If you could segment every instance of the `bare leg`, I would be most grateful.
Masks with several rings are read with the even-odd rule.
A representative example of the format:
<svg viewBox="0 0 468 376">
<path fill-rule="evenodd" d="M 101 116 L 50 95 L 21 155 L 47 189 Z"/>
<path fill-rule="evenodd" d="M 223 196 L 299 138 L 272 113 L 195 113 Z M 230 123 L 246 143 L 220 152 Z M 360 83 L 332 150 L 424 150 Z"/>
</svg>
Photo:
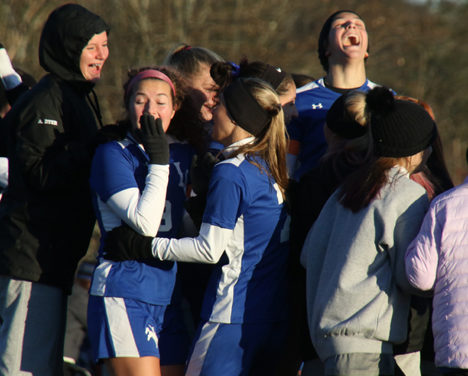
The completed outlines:
<svg viewBox="0 0 468 376">
<path fill-rule="evenodd" d="M 104 362 L 111 376 L 161 376 L 160 361 L 158 357 L 151 356 L 137 358 L 135 357 L 125 357 L 111 358 L 104 360 Z"/>
<path fill-rule="evenodd" d="M 161 372 L 162 376 L 184 376 L 185 370 L 185 366 L 183 365 L 168 365 L 166 366 L 162 366 L 161 368 Z"/>
</svg>

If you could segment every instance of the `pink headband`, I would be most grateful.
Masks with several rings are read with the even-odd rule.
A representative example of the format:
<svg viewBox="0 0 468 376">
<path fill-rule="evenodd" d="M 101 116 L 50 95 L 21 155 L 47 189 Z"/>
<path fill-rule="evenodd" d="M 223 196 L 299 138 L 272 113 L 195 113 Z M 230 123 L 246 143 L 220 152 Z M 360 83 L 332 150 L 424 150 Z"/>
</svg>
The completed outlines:
<svg viewBox="0 0 468 376">
<path fill-rule="evenodd" d="M 144 79 L 151 78 L 159 79 L 169 84 L 172 90 L 174 96 L 175 98 L 176 94 L 175 88 L 171 80 L 168 76 L 161 72 L 157 70 L 153 69 L 148 69 L 140 72 L 131 79 L 127 87 L 126 93 L 126 97 L 130 94 L 133 87 L 136 83 Z"/>
</svg>

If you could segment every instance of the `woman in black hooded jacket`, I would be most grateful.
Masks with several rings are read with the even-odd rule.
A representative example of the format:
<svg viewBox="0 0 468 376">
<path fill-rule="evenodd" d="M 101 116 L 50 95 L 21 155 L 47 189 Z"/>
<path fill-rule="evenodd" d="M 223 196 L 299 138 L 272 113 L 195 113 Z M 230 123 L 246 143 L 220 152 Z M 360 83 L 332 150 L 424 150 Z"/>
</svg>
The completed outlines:
<svg viewBox="0 0 468 376">
<path fill-rule="evenodd" d="M 35 375 L 61 375 L 64 331 L 67 297 L 70 292 L 77 263 L 86 252 L 95 222 L 88 185 L 88 176 L 96 133 L 100 125 L 99 105 L 92 89 L 108 56 L 107 38 L 108 26 L 100 17 L 79 5 L 67 4 L 51 12 L 42 32 L 39 49 L 40 64 L 48 73 L 29 91 L 18 100 L 5 118 L 8 134 L 8 155 L 10 167 L 9 187 L 0 204 L 0 374 L 19 374 L 23 371 L 31 372 Z"/>
</svg>

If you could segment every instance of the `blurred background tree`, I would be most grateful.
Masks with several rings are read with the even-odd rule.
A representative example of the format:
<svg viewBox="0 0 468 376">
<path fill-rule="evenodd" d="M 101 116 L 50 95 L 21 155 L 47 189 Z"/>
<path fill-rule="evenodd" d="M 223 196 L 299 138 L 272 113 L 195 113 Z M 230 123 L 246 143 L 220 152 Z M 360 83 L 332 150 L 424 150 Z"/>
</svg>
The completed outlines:
<svg viewBox="0 0 468 376">
<path fill-rule="evenodd" d="M 468 49 L 466 39 L 468 32 L 468 2 L 464 0 L 426 1 L 392 0 L 222 0 L 78 0 L 77 2 L 102 16 L 111 25 L 110 44 L 110 57 L 104 69 L 103 78 L 96 89 L 99 96 L 105 122 L 110 124 L 122 115 L 122 85 L 128 69 L 136 66 L 160 64 L 171 49 L 182 42 L 212 49 L 228 60 L 238 62 L 241 57 L 268 62 L 290 72 L 307 74 L 317 78 L 324 75 L 317 56 L 317 39 L 322 24 L 331 13 L 339 9 L 352 9 L 358 12 L 366 22 L 370 41 L 370 56 L 367 63 L 368 76 L 374 81 L 392 87 L 397 93 L 416 97 L 426 101 L 433 107 L 441 134 L 450 171 L 456 183 L 460 183 L 468 171 L 465 160 L 465 151 L 468 145 L 468 88 Z M 38 63 L 37 49 L 41 29 L 48 15 L 54 8 L 67 2 L 58 0 L 0 0 L 0 40 L 6 47 L 16 66 L 30 72 L 38 79 L 44 74 Z"/>
</svg>

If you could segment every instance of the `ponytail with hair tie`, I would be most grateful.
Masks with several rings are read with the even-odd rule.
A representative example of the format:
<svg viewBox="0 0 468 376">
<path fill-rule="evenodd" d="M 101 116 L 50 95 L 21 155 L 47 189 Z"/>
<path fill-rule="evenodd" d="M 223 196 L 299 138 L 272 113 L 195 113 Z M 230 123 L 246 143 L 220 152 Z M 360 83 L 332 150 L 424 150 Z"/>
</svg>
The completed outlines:
<svg viewBox="0 0 468 376">
<path fill-rule="evenodd" d="M 232 78 L 238 78 L 240 73 L 240 66 L 236 64 L 233 62 L 226 62 L 232 67 L 231 74 Z"/>
<path fill-rule="evenodd" d="M 278 104 L 275 104 L 267 110 L 268 114 L 272 117 L 273 117 L 279 114 L 282 109 L 282 107 L 280 103 L 276 103 Z"/>
</svg>

